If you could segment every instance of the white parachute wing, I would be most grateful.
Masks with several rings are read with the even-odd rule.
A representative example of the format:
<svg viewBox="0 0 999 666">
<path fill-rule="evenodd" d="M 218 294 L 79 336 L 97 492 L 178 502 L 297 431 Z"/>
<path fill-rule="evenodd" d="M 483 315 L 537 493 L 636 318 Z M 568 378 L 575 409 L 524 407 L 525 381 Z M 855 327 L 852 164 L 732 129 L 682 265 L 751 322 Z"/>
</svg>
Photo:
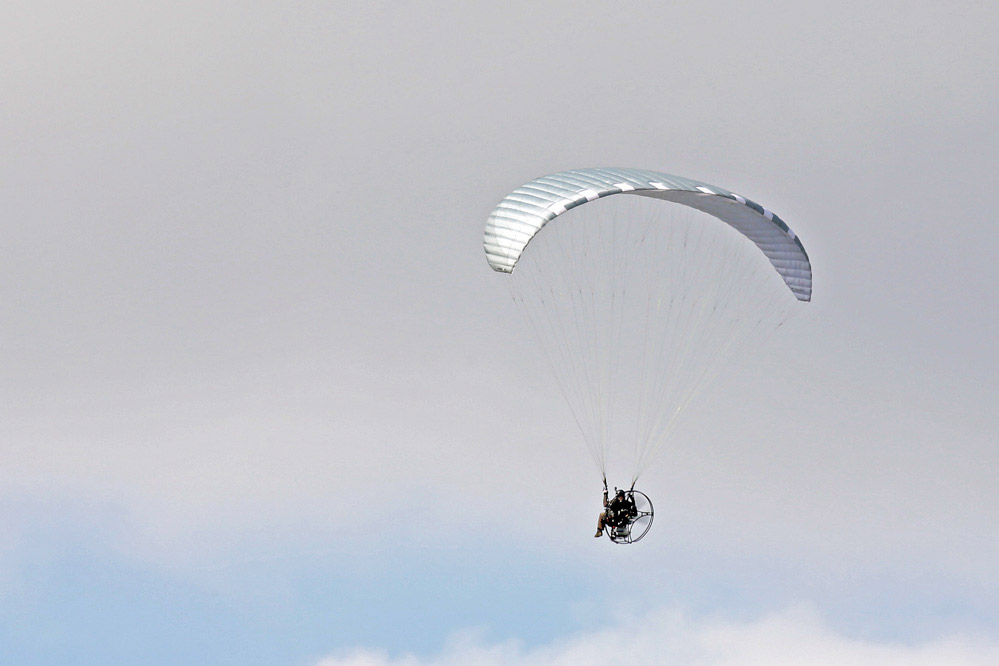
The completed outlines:
<svg viewBox="0 0 999 666">
<path fill-rule="evenodd" d="M 484 243 L 489 266 L 503 274 L 514 300 L 522 307 L 604 479 L 609 467 L 626 466 L 634 481 L 663 450 L 684 408 L 734 354 L 763 337 L 784 321 L 796 303 L 811 300 L 812 268 L 800 240 L 776 214 L 748 199 L 724 189 L 692 180 L 644 170 L 603 168 L 562 172 L 531 181 L 504 198 L 487 220 Z"/>
</svg>

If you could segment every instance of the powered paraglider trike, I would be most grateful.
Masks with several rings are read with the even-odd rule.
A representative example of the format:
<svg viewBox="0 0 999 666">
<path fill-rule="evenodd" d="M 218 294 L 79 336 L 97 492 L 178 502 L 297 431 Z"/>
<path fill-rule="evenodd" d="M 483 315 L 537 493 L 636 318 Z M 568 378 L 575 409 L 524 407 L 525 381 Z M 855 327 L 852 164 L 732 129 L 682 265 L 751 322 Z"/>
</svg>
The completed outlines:
<svg viewBox="0 0 999 666">
<path fill-rule="evenodd" d="M 641 540 L 651 528 L 654 516 L 654 509 L 651 501 L 644 492 L 633 490 L 624 491 L 633 508 L 626 515 L 609 517 L 606 523 L 605 532 L 612 542 L 619 544 L 630 544 Z"/>
<path fill-rule="evenodd" d="M 683 411 L 730 359 L 777 328 L 799 303 L 811 300 L 812 268 L 799 237 L 776 214 L 755 202 L 723 188 L 682 177 L 630 168 L 593 168 L 561 172 L 538 178 L 514 190 L 497 205 L 485 225 L 484 248 L 490 267 L 502 275 L 513 299 L 523 310 L 605 484 L 608 477 L 631 476 L 630 488 L 665 449 Z M 652 504 L 643 492 L 630 491 L 643 508 L 635 520 L 607 531 L 615 543 L 633 543 L 644 537 L 653 522 Z"/>
</svg>

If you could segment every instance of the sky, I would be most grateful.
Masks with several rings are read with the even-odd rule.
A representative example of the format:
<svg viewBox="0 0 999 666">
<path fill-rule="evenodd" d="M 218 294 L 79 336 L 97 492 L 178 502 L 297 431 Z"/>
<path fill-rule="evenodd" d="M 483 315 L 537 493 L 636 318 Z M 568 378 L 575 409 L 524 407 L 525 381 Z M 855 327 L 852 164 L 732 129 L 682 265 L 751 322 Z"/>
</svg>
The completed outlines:
<svg viewBox="0 0 999 666">
<path fill-rule="evenodd" d="M 9 1 L 0 24 L 0 510 L 0 664 L 287 664 L 297 666 L 549 665 L 630 662 L 710 666 L 734 664 L 993 664 L 999 661 L 999 353 L 996 348 L 999 235 L 993 199 L 999 172 L 998 8 L 986 2 L 700 3 L 671 6 L 660 3 L 31 2 Z M 657 507 L 655 526 L 643 542 L 623 549 L 592 537 L 600 480 L 528 328 L 482 254 L 482 228 L 491 209 L 514 187 L 549 172 L 589 166 L 635 166 L 715 183 L 766 204 L 797 232 L 812 258 L 814 299 L 756 353 L 739 359 L 689 410 L 668 451 L 642 481 Z"/>
</svg>

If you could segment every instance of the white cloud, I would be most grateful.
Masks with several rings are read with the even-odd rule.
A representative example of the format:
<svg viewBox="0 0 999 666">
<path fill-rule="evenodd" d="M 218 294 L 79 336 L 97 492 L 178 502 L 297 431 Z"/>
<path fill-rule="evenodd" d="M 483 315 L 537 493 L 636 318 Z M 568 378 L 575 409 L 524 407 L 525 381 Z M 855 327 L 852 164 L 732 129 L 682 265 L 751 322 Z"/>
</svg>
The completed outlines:
<svg viewBox="0 0 999 666">
<path fill-rule="evenodd" d="M 675 610 L 660 610 L 639 618 L 623 618 L 612 627 L 533 648 L 526 648 L 515 641 L 489 643 L 472 634 L 457 635 L 437 656 L 423 657 L 408 655 L 392 657 L 381 651 L 361 649 L 327 657 L 318 662 L 318 666 L 585 666 L 611 663 L 666 664 L 677 666 L 798 666 L 805 664 L 828 666 L 983 666 L 999 663 L 999 641 L 970 636 L 955 636 L 914 644 L 878 642 L 847 637 L 837 633 L 807 606 L 797 606 L 753 620 L 692 619 Z"/>
</svg>

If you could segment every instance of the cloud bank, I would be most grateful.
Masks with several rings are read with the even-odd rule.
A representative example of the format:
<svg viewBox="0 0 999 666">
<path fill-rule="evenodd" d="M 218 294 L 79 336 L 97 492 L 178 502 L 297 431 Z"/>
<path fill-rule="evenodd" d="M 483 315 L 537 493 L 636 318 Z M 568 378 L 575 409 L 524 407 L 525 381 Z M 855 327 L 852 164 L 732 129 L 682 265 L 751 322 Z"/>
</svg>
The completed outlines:
<svg viewBox="0 0 999 666">
<path fill-rule="evenodd" d="M 474 633 L 458 635 L 437 655 L 426 657 L 407 655 L 394 657 L 380 651 L 363 649 L 331 655 L 317 662 L 316 666 L 535 666 L 602 666 L 608 663 L 669 664 L 673 666 L 799 666 L 803 664 L 826 666 L 989 666 L 999 663 L 999 642 L 982 637 L 957 635 L 916 644 L 878 642 L 846 637 L 826 625 L 814 610 L 805 606 L 797 606 L 753 620 L 735 621 L 714 618 L 693 619 L 676 610 L 660 610 L 639 618 L 622 618 L 612 627 L 578 635 L 546 645 L 528 648 L 515 641 L 490 643 Z"/>
</svg>

